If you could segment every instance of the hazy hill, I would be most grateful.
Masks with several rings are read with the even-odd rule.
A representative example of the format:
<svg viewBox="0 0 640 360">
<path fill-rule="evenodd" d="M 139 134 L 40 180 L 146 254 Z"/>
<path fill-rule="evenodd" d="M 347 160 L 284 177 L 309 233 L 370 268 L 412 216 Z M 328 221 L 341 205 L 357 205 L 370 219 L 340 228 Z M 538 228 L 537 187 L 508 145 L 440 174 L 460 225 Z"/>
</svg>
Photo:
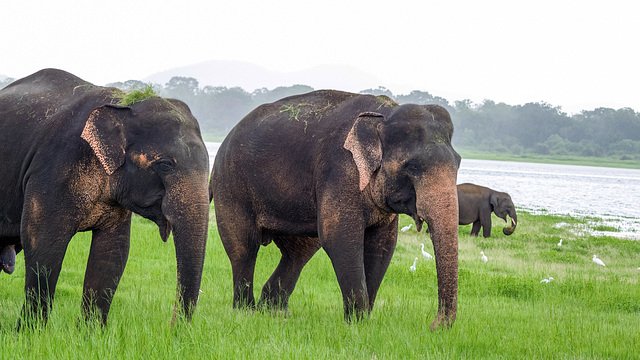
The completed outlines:
<svg viewBox="0 0 640 360">
<path fill-rule="evenodd" d="M 289 86 L 299 84 L 307 85 L 317 89 L 337 89 L 356 92 L 370 88 L 377 88 L 381 83 L 376 77 L 352 67 L 344 65 L 323 65 L 296 72 L 289 72 L 285 73 L 272 71 L 258 65 L 237 61 L 212 60 L 205 62 L 163 71 L 144 78 L 142 81 L 156 83 L 164 85 L 174 76 L 192 77 L 198 80 L 200 88 L 209 85 L 215 86 L 240 87 L 250 92 L 256 89 L 265 88 L 271 89 L 281 86 Z"/>
</svg>

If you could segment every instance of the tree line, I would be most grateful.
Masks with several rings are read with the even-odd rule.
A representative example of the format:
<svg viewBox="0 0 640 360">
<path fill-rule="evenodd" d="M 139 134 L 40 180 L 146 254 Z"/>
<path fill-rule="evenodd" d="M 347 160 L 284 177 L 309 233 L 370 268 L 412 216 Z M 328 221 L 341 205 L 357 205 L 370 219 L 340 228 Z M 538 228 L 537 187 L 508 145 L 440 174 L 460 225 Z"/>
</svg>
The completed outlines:
<svg viewBox="0 0 640 360">
<path fill-rule="evenodd" d="M 570 116 L 559 107 L 543 102 L 514 105 L 485 100 L 481 103 L 474 103 L 469 100 L 456 101 L 452 102 L 424 91 L 415 90 L 406 95 L 395 95 L 384 87 L 360 91 L 364 94 L 385 95 L 399 103 L 436 104 L 443 106 L 450 112 L 455 127 L 453 143 L 456 148 L 486 152 L 519 154 L 532 153 L 546 155 L 569 155 L 603 157 L 612 156 L 627 160 L 640 159 L 640 114 L 629 108 L 613 109 L 604 107 L 580 112 Z M 256 107 L 285 97 L 304 93 L 314 90 L 311 86 L 299 85 L 278 87 L 271 90 L 263 88 L 249 92 L 239 87 L 208 86 L 200 87 L 197 79 L 189 77 L 173 77 L 165 85 L 153 84 L 154 88 L 161 96 L 179 99 L 187 103 L 194 115 L 200 122 L 203 133 L 224 136 L 247 114 Z M 126 91 L 148 85 L 140 81 L 130 81 L 107 84 Z M 0 88 L 14 80 L 10 78 L 0 82 Z"/>
</svg>

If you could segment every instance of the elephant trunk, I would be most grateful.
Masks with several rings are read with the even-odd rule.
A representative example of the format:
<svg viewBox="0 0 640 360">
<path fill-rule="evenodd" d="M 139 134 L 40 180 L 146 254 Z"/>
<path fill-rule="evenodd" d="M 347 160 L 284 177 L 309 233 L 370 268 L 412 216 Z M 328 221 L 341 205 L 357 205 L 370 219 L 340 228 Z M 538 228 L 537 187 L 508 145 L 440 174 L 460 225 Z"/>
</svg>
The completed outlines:
<svg viewBox="0 0 640 360">
<path fill-rule="evenodd" d="M 458 276 L 458 206 L 456 182 L 457 168 L 447 164 L 432 171 L 425 178 L 420 190 L 416 189 L 418 196 L 417 205 L 418 215 L 427 222 L 433 243 L 436 263 L 438 288 L 438 315 L 431 325 L 432 329 L 441 326 L 451 326 L 455 320 L 457 308 Z"/>
<path fill-rule="evenodd" d="M 197 182 L 192 179 L 179 181 L 172 186 L 168 186 L 167 195 L 163 202 L 163 212 L 169 221 L 173 233 L 177 264 L 177 299 L 172 324 L 174 324 L 178 313 L 182 313 L 189 322 L 197 305 L 204 263 L 206 243 L 208 232 L 209 208 L 207 183 L 206 176 L 198 177 Z"/>
<path fill-rule="evenodd" d="M 517 215 L 515 211 L 516 210 L 509 210 L 510 224 L 510 225 L 504 228 L 503 229 L 503 233 L 506 235 L 510 235 L 514 232 L 517 225 Z"/>
</svg>

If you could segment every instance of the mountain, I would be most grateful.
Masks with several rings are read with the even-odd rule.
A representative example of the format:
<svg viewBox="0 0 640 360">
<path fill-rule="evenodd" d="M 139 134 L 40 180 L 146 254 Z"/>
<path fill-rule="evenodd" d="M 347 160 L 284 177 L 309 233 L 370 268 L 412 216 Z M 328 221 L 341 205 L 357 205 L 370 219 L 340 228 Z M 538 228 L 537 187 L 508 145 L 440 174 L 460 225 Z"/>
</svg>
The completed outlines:
<svg viewBox="0 0 640 360">
<path fill-rule="evenodd" d="M 272 89 L 279 86 L 289 86 L 298 84 L 311 86 L 316 89 L 337 89 L 357 92 L 365 89 L 376 88 L 380 85 L 380 81 L 374 76 L 347 65 L 323 65 L 296 72 L 276 72 L 254 64 L 237 61 L 214 60 L 163 71 L 146 77 L 141 81 L 154 83 L 165 84 L 174 76 L 191 77 L 198 80 L 200 87 L 210 86 L 240 87 L 249 92 L 261 88 Z"/>
</svg>

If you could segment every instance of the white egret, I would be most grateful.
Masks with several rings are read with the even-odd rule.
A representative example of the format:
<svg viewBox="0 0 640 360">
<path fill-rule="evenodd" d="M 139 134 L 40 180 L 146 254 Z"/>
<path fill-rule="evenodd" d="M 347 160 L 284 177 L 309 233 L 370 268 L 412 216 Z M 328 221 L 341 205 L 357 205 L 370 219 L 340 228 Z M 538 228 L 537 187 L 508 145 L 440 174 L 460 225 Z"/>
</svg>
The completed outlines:
<svg viewBox="0 0 640 360">
<path fill-rule="evenodd" d="M 418 259 L 417 256 L 414 260 L 413 265 L 409 268 L 412 273 L 415 273 L 416 269 L 416 263 Z"/>
<path fill-rule="evenodd" d="M 559 243 L 556 245 L 560 247 L 562 246 L 563 239 L 560 239 Z"/>
<path fill-rule="evenodd" d="M 539 282 L 542 283 L 548 283 L 554 280 L 554 279 L 555 278 L 551 277 L 548 279 L 543 279 Z"/>
<path fill-rule="evenodd" d="M 603 261 L 596 257 L 598 256 L 594 255 L 593 256 L 593 262 L 597 264 L 597 265 L 606 266 Z"/>
<path fill-rule="evenodd" d="M 424 259 L 430 260 L 434 257 L 424 250 L 424 244 L 421 244 L 421 249 L 422 255 L 426 258 Z"/>
<path fill-rule="evenodd" d="M 482 254 L 481 260 L 484 262 L 482 263 L 487 263 L 488 259 L 486 255 L 485 255 L 483 251 L 481 251 L 481 256 Z"/>
<path fill-rule="evenodd" d="M 402 232 L 406 232 L 411 229 L 411 228 L 413 224 L 409 224 L 411 225 L 406 226 L 401 229 Z"/>
</svg>

